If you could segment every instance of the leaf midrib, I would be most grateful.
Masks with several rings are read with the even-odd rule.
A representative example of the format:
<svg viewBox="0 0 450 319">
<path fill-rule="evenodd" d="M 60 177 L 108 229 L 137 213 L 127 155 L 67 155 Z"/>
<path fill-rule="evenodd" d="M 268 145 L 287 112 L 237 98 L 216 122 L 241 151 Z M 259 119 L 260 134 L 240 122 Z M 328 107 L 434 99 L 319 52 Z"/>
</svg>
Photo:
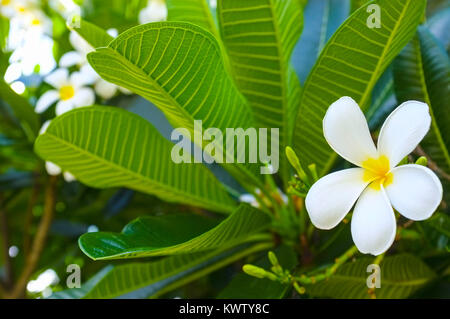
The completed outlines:
<svg viewBox="0 0 450 319">
<path fill-rule="evenodd" d="M 234 206 L 225 206 L 219 205 L 215 202 L 206 201 L 202 198 L 192 194 L 181 192 L 178 189 L 169 187 L 165 184 L 156 181 L 125 168 L 113 162 L 107 160 L 80 147 L 80 146 L 70 143 L 59 137 L 50 133 L 51 132 L 46 132 L 46 136 L 74 150 L 87 155 L 95 160 L 97 160 L 106 164 L 113 168 L 118 170 L 128 175 L 131 175 L 144 182 L 153 185 L 155 185 L 166 191 L 175 193 L 180 196 L 187 196 L 195 199 L 205 204 L 215 207 L 219 208 L 223 211 L 232 212 Z M 205 172 L 208 174 L 210 172 Z"/>
<path fill-rule="evenodd" d="M 204 240 L 204 237 L 211 238 L 210 234 L 217 226 L 196 237 L 192 238 L 187 241 L 171 246 L 159 247 L 154 249 L 150 246 L 146 246 L 138 247 L 130 249 L 125 252 L 110 255 L 103 257 L 91 257 L 91 255 L 86 253 L 89 256 L 94 260 L 103 260 L 122 259 L 127 256 L 131 254 L 135 254 L 141 253 L 135 258 L 140 258 L 156 256 L 162 256 L 160 253 L 164 251 L 168 252 L 165 255 L 185 253 L 195 253 L 205 251 L 211 251 L 219 247 L 214 246 L 207 249 L 196 250 L 196 245 L 192 246 L 192 242 Z M 264 229 L 268 225 L 264 225 L 254 230 L 254 234 L 245 238 L 240 241 L 233 239 L 226 244 L 219 246 L 222 248 L 230 248 L 236 245 L 241 244 L 258 241 L 262 238 L 257 233 Z M 80 244 L 80 248 L 84 251 L 84 250 Z"/>
</svg>

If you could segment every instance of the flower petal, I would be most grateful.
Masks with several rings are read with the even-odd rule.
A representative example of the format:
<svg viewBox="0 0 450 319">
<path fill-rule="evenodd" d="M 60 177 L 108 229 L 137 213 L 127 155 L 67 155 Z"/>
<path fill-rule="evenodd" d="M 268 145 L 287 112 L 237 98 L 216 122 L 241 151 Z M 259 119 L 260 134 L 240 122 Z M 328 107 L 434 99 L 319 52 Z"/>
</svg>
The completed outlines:
<svg viewBox="0 0 450 319">
<path fill-rule="evenodd" d="M 56 176 L 60 174 L 61 174 L 61 168 L 55 164 L 47 161 L 46 163 L 45 161 L 45 165 L 47 173 L 52 176 Z"/>
<path fill-rule="evenodd" d="M 44 122 L 39 131 L 39 133 L 40 135 L 45 133 L 51 122 L 51 120 L 48 120 Z"/>
<path fill-rule="evenodd" d="M 377 158 L 378 154 L 370 133 L 367 122 L 362 111 L 355 101 L 349 97 L 342 97 L 330 106 L 324 118 L 323 123 L 324 136 L 329 144 L 335 152 L 348 161 L 360 167 L 363 162 L 369 158 Z"/>
<path fill-rule="evenodd" d="M 61 68 L 56 70 L 52 73 L 45 77 L 45 82 L 46 82 L 54 87 L 59 89 L 62 86 L 68 83 L 69 76 L 69 72 L 66 68 Z"/>
<path fill-rule="evenodd" d="M 76 65 L 80 65 L 86 61 L 86 58 L 76 51 L 72 51 L 65 53 L 61 58 L 59 62 L 59 66 L 66 68 Z"/>
<path fill-rule="evenodd" d="M 430 217 L 438 207 L 442 200 L 443 194 L 443 190 L 442 185 L 439 179 L 430 169 L 420 165 L 411 164 L 397 167 L 392 170 L 393 180 L 386 188 L 386 192 L 393 207 L 404 216 L 412 220 L 424 220 Z"/>
<path fill-rule="evenodd" d="M 71 172 L 65 171 L 63 174 L 64 180 L 69 183 L 75 181 L 76 181 L 76 180 L 75 176 L 70 173 Z"/>
<path fill-rule="evenodd" d="M 384 123 L 381 129 L 378 141 L 378 150 L 380 155 L 385 155 L 389 158 L 391 168 L 395 167 L 402 159 L 413 151 L 428 132 L 431 124 L 431 118 L 428 105 L 424 103 L 416 101 L 408 101 L 403 103 L 390 114 Z"/>
<path fill-rule="evenodd" d="M 311 188 L 306 196 L 305 203 L 307 211 L 312 222 L 317 228 L 324 229 L 330 229 L 334 227 L 344 218 L 356 201 L 368 183 L 363 181 L 364 170 L 360 168 L 350 168 L 327 175 L 318 180 Z"/>
<path fill-rule="evenodd" d="M 81 67 L 79 72 L 83 74 L 85 76 L 91 79 L 90 84 L 92 84 L 99 79 L 101 79 L 100 77 L 90 64 L 86 63 Z"/>
<path fill-rule="evenodd" d="M 82 54 L 86 54 L 90 52 L 94 51 L 94 48 L 82 37 L 75 31 L 71 31 L 69 35 L 69 40 L 71 44 L 76 50 Z"/>
<path fill-rule="evenodd" d="M 39 99 L 36 104 L 35 111 L 37 113 L 42 113 L 47 110 L 50 106 L 58 100 L 60 96 L 59 92 L 55 90 L 48 90 L 50 91 L 45 92 Z"/>
<path fill-rule="evenodd" d="M 97 78 L 90 73 L 88 72 L 83 72 L 79 71 L 81 72 L 75 72 L 70 75 L 70 82 L 74 88 L 79 88 L 92 84 L 96 81 Z"/>
<path fill-rule="evenodd" d="M 95 83 L 95 90 L 98 95 L 104 99 L 108 99 L 112 98 L 115 94 L 117 92 L 118 88 L 117 86 L 105 80 L 101 79 Z"/>
<path fill-rule="evenodd" d="M 75 107 L 91 106 L 95 101 L 95 95 L 93 89 L 85 87 L 77 90 L 74 97 L 72 98 Z"/>
<path fill-rule="evenodd" d="M 359 251 L 363 253 L 369 253 L 373 255 L 378 255 L 386 251 L 392 244 L 395 238 L 396 232 L 396 221 L 394 212 L 383 187 L 379 191 L 371 187 L 367 187 L 358 200 L 355 206 L 351 223 L 351 231 L 353 240 Z"/>
<path fill-rule="evenodd" d="M 72 100 L 63 101 L 59 101 L 56 106 L 55 110 L 55 114 L 58 116 L 59 116 L 67 112 L 72 110 L 74 107 L 73 100 L 71 99 Z"/>
</svg>

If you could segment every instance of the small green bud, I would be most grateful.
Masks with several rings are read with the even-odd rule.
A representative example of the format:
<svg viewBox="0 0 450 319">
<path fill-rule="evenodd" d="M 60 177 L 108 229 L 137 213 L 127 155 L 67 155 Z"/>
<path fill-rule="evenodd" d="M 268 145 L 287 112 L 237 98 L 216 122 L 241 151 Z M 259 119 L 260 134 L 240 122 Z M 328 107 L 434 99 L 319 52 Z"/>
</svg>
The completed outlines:
<svg viewBox="0 0 450 319">
<path fill-rule="evenodd" d="M 316 181 L 319 179 L 316 167 L 316 164 L 311 164 L 307 166 L 309 167 L 308 168 L 311 173 L 312 176 L 315 182 Z"/>
<path fill-rule="evenodd" d="M 285 150 L 287 158 L 291 165 L 293 166 L 297 173 L 299 177 L 303 182 L 307 182 L 307 177 L 294 150 L 291 147 L 287 146 Z"/>
<path fill-rule="evenodd" d="M 242 268 L 245 273 L 251 276 L 258 278 L 264 278 L 266 275 L 266 270 L 263 270 L 265 269 L 249 264 L 245 264 Z"/>
<path fill-rule="evenodd" d="M 297 292 L 301 295 L 305 294 L 306 290 L 305 287 L 299 286 L 297 282 L 293 282 L 295 283 L 293 285 Z"/>
<path fill-rule="evenodd" d="M 284 276 L 284 273 L 282 267 L 280 265 L 276 265 L 272 267 L 271 268 L 272 272 L 279 276 Z"/>
<path fill-rule="evenodd" d="M 271 250 L 270 252 L 269 250 L 268 255 L 269 260 L 273 266 L 275 266 L 279 265 L 278 259 L 277 258 L 275 254 Z"/>
<path fill-rule="evenodd" d="M 416 161 L 415 164 L 419 165 L 426 166 L 428 165 L 428 161 L 426 157 L 424 156 L 419 157 Z"/>
</svg>

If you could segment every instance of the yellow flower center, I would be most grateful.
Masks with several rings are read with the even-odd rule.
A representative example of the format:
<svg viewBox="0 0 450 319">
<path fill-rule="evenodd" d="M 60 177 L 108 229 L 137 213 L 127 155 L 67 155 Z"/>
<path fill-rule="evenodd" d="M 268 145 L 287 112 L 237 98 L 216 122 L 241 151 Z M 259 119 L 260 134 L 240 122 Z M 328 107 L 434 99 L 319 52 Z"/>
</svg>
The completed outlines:
<svg viewBox="0 0 450 319">
<path fill-rule="evenodd" d="M 362 167 L 365 169 L 364 173 L 363 178 L 365 182 L 370 182 L 369 186 L 376 190 L 380 190 L 382 185 L 385 187 L 393 182 L 393 175 L 390 171 L 390 164 L 389 159 L 383 155 L 376 159 L 371 157 L 362 163 Z"/>
<path fill-rule="evenodd" d="M 41 21 L 39 19 L 35 18 L 33 20 L 32 18 L 31 24 L 35 26 L 37 26 L 41 24 Z"/>
<path fill-rule="evenodd" d="M 66 86 L 62 86 L 59 91 L 61 100 L 65 101 L 70 99 L 74 96 L 75 92 L 73 86 L 69 85 L 64 85 Z"/>
<path fill-rule="evenodd" d="M 1 0 L 1 4 L 4 6 L 6 6 L 10 4 L 11 2 L 11 0 Z"/>
</svg>

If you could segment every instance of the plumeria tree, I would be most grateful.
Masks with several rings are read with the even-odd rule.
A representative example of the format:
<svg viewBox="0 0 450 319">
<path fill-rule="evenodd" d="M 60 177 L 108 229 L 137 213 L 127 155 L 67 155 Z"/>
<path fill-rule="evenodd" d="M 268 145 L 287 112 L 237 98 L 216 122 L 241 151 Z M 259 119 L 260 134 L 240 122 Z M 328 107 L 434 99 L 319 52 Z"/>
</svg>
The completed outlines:
<svg viewBox="0 0 450 319">
<path fill-rule="evenodd" d="M 387 298 L 448 297 L 449 253 L 450 121 L 447 102 L 449 94 L 448 26 L 450 13 L 444 1 L 408 0 L 245 0 L 120 0 L 62 1 L 2 0 L 0 10 L 0 67 L 5 77 L 0 81 L 0 224 L 3 255 L 0 259 L 0 297 L 99 298 L 200 297 L 229 298 Z M 237 129 L 245 133 L 241 142 L 235 141 Z"/>
</svg>

